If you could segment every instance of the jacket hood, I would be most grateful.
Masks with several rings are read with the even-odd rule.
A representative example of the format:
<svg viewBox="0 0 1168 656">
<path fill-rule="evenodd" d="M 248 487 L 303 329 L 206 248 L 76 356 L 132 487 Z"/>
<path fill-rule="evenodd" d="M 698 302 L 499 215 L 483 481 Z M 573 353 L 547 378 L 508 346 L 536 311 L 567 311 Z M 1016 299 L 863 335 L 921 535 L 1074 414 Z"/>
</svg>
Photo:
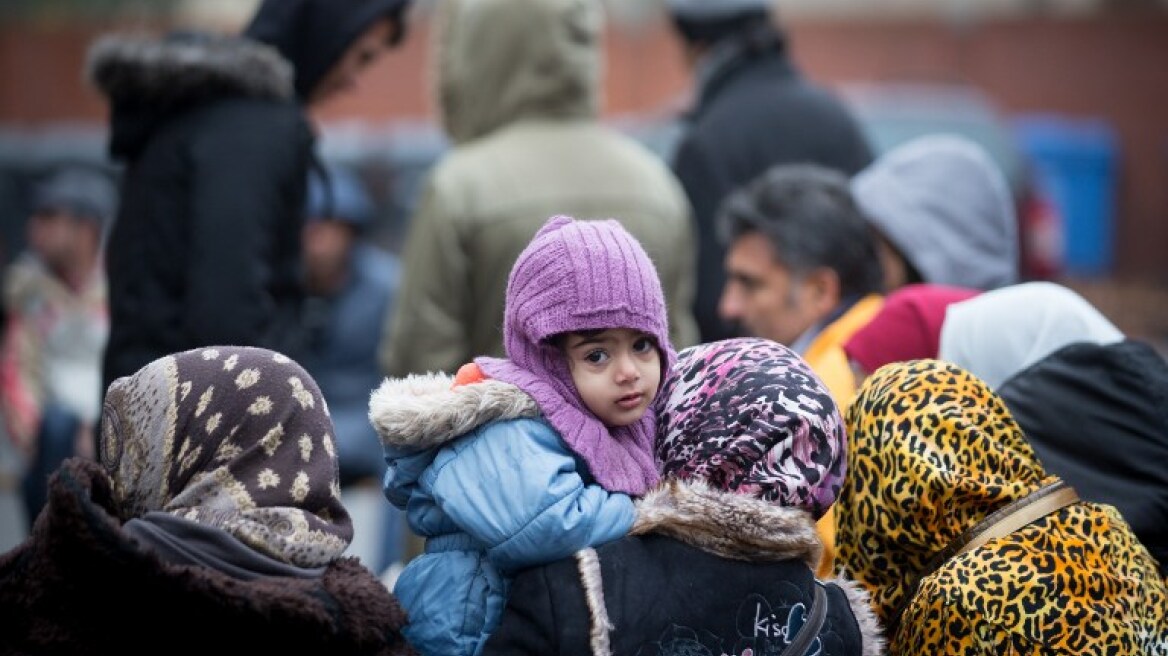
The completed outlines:
<svg viewBox="0 0 1168 656">
<path fill-rule="evenodd" d="M 432 58 L 436 64 L 437 98 L 446 132 L 456 144 L 482 136 L 516 120 L 528 118 L 566 119 L 598 116 L 601 66 L 602 4 L 591 0 L 449 0 L 442 4 L 436 24 Z"/>
<path fill-rule="evenodd" d="M 1149 345 L 1134 339 L 1106 345 L 1083 341 L 1057 350 L 1006 381 L 998 391 L 1046 468 L 1072 485 L 1084 500 L 1114 505 L 1159 563 L 1161 574 L 1168 574 L 1168 468 L 1147 465 L 1168 460 L 1168 363 Z"/>
<path fill-rule="evenodd" d="M 539 416 L 540 412 L 534 399 L 514 385 L 490 379 L 454 387 L 454 377 L 441 373 L 411 375 L 400 379 L 387 378 L 371 395 L 369 417 L 384 445 L 401 449 L 422 451 L 442 445 L 492 421 Z"/>
<path fill-rule="evenodd" d="M 170 34 L 162 38 L 140 35 L 110 35 L 98 39 L 87 52 L 86 77 L 109 101 L 112 111 L 111 152 L 118 157 L 136 151 L 162 120 L 179 111 L 217 98 L 234 96 L 286 100 L 294 98 L 292 66 L 274 49 L 255 42 L 235 37 L 186 32 Z"/>
<path fill-rule="evenodd" d="M 1005 178 L 992 159 L 974 142 L 953 135 L 929 135 L 906 143 L 882 156 L 853 179 L 852 189 L 860 208 L 875 227 L 921 275 L 924 282 L 969 287 L 986 290 L 1014 283 L 1017 278 L 1018 238 L 1014 205 Z"/>
<path fill-rule="evenodd" d="M 636 535 L 651 533 L 664 534 L 718 556 L 744 561 L 801 560 L 814 570 L 818 567 L 823 551 L 811 514 L 803 509 L 779 505 L 750 496 L 721 491 L 699 480 L 668 479 L 636 502 L 637 516 L 630 533 Z"/>
<path fill-rule="evenodd" d="M 302 101 L 306 101 L 319 83 L 355 40 L 380 18 L 392 18 L 397 25 L 390 39 L 390 45 L 396 45 L 404 36 L 405 24 L 403 15 L 409 4 L 409 0 L 264 0 L 244 32 L 246 37 L 273 46 L 294 67 L 296 96 Z"/>
<path fill-rule="evenodd" d="M 911 592 L 909 585 L 938 552 L 991 513 L 1055 480 L 1048 475 L 1002 400 L 976 377 L 954 365 L 936 360 L 917 360 L 886 365 L 867 378 L 847 411 L 848 447 L 848 475 L 836 506 L 838 565 L 873 591 L 876 607 L 885 613 Z"/>
</svg>

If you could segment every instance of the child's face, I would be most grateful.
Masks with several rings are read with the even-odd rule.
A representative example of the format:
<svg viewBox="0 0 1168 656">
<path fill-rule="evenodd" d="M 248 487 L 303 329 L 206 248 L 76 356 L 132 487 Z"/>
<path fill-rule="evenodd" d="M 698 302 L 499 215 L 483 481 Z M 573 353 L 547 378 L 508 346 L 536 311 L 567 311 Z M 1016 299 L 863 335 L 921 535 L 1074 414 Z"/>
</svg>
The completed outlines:
<svg viewBox="0 0 1168 656">
<path fill-rule="evenodd" d="M 564 347 L 574 385 L 588 409 L 610 428 L 627 426 L 641 419 L 658 391 L 661 374 L 660 354 L 653 338 L 648 334 L 629 329 L 610 329 L 590 334 L 571 333 L 566 336 Z"/>
</svg>

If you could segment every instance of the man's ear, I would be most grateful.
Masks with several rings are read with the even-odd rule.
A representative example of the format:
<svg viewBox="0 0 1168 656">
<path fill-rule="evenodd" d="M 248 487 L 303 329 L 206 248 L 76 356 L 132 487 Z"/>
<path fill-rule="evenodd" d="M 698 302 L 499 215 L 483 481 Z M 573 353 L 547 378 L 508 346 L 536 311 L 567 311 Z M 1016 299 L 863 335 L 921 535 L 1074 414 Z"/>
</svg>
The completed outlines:
<svg viewBox="0 0 1168 656">
<path fill-rule="evenodd" d="M 816 316 L 821 319 L 831 314 L 839 304 L 841 300 L 839 275 L 832 269 L 827 267 L 819 267 L 806 274 L 803 279 L 803 284 L 807 300 L 815 310 Z"/>
</svg>

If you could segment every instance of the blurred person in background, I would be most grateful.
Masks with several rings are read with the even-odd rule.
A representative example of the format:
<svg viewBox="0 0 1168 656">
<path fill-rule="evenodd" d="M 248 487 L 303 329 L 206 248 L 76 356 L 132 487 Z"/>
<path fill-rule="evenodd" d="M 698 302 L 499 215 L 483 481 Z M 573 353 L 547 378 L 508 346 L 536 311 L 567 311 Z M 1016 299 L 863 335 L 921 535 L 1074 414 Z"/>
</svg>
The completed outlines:
<svg viewBox="0 0 1168 656">
<path fill-rule="evenodd" d="M 798 353 L 822 380 L 839 407 L 846 409 L 855 392 L 854 378 L 841 345 L 878 312 L 882 303 L 881 272 L 873 236 L 851 195 L 846 175 L 822 166 L 803 164 L 784 164 L 773 167 L 750 184 L 732 193 L 723 204 L 719 218 L 721 234 L 727 244 L 726 283 L 718 309 L 725 321 L 739 324 L 748 334 L 778 342 Z M 826 550 L 818 574 L 825 577 L 833 573 L 834 545 L 833 522 L 830 511 L 817 524 Z"/>
<path fill-rule="evenodd" d="M 353 518 L 355 535 L 350 551 L 378 574 L 403 556 L 405 524 L 400 512 L 385 501 L 380 488 L 386 468 L 381 442 L 368 417 L 369 396 L 382 380 L 376 358 L 382 327 L 388 314 L 394 310 L 399 280 L 398 258 L 364 240 L 365 230 L 373 222 L 374 206 L 358 174 L 340 166 L 330 166 L 312 175 L 309 181 L 307 219 L 303 232 L 308 342 L 302 363 L 319 384 L 335 427 L 342 499 Z"/>
<path fill-rule="evenodd" d="M 1118 343 L 1126 337 L 1114 324 L 1087 300 L 1073 290 L 1053 282 L 1029 282 L 993 290 L 953 304 L 947 309 L 939 343 L 938 357 L 967 369 L 996 390 L 1011 376 L 1049 354 L 1068 344 L 1087 341 L 1102 344 Z M 1010 320 L 1003 326 L 1003 317 Z"/>
<path fill-rule="evenodd" d="M 697 332 L 691 309 L 694 280 L 694 243 L 689 204 L 674 175 L 649 149 L 600 122 L 603 20 L 602 3 L 592 0 L 448 0 L 440 4 L 435 28 L 436 90 L 444 129 L 455 145 L 432 169 L 404 245 L 403 287 L 398 302 L 410 311 L 395 313 L 386 330 L 380 360 L 384 372 L 395 377 L 428 372 L 452 372 L 477 355 L 502 356 L 504 299 L 509 272 L 522 249 L 551 215 L 570 215 L 583 220 L 615 218 L 645 247 L 659 274 L 669 308 L 670 338 L 679 348 L 696 342 Z"/>
<path fill-rule="evenodd" d="M 111 105 L 110 156 L 126 165 L 122 193 L 122 206 L 109 241 L 107 264 L 110 288 L 111 330 L 103 368 L 104 385 L 166 354 L 217 343 L 266 346 L 299 358 L 303 351 L 301 256 L 301 235 L 308 170 L 316 163 L 314 129 L 305 111 L 352 90 L 365 69 L 404 37 L 407 0 L 264 0 L 241 36 L 176 32 L 161 38 L 113 35 L 102 38 L 89 50 L 89 76 Z"/>
<path fill-rule="evenodd" d="M 696 221 L 699 252 L 695 311 L 703 342 L 734 336 L 733 327 L 721 321 L 717 310 L 725 278 L 723 267 L 725 250 L 716 237 L 716 217 L 721 201 L 735 189 L 750 182 L 774 164 L 811 162 L 851 176 L 872 162 L 872 151 L 856 119 L 839 99 L 801 74 L 790 55 L 789 41 L 773 13 L 774 0 L 666 0 L 694 79 L 693 105 L 683 118 L 685 125 L 672 164 L 692 204 Z"/>
<path fill-rule="evenodd" d="M 857 203 L 876 231 L 886 291 L 892 291 L 907 284 L 923 282 L 988 290 L 1018 282 L 1018 229 L 1014 202 L 1003 172 L 981 146 L 966 137 L 948 134 L 931 134 L 908 141 L 882 155 L 852 180 L 852 189 Z"/>
<path fill-rule="evenodd" d="M 979 294 L 979 290 L 962 287 L 921 283 L 912 283 L 891 291 L 885 298 L 883 305 L 874 317 L 844 342 L 843 347 L 858 386 L 869 375 L 885 364 L 916 359 L 937 358 L 940 348 L 942 329 L 948 308 L 953 304 L 970 299 Z M 1002 326 L 994 329 L 1009 330 L 1004 321 Z"/>
<path fill-rule="evenodd" d="M 382 583 L 355 559 L 344 556 L 354 530 L 338 496 L 338 469 L 327 405 L 310 374 L 283 354 L 253 347 L 213 346 L 165 356 L 118 380 L 104 394 L 98 460 L 71 458 L 54 472 L 47 505 L 27 539 L 0 558 L 0 615 L 5 619 L 0 651 L 20 654 L 241 653 L 406 655 L 412 653 L 402 636 L 405 613 Z"/>
<path fill-rule="evenodd" d="M 65 166 L 53 171 L 34 191 L 32 213 L 26 225 L 28 249 L 7 268 L 2 286 L 6 320 L 0 352 L 0 406 L 7 434 L 25 460 L 21 491 L 27 523 L 30 528 L 45 503 L 49 476 L 68 456 L 92 457 L 95 430 L 100 408 L 101 357 L 109 331 L 106 279 L 101 265 L 104 230 L 116 211 L 117 193 L 114 180 L 102 171 L 79 166 Z"/>
<path fill-rule="evenodd" d="M 719 217 L 721 236 L 728 247 L 725 265 L 726 282 L 718 309 L 725 322 L 740 324 L 746 334 L 776 341 L 799 353 L 824 381 L 841 408 L 846 408 L 856 388 L 841 345 L 879 311 L 882 301 L 881 272 L 873 236 L 850 193 L 845 175 L 817 165 L 784 164 L 773 167 L 758 179 L 731 194 L 723 205 Z"/>
</svg>

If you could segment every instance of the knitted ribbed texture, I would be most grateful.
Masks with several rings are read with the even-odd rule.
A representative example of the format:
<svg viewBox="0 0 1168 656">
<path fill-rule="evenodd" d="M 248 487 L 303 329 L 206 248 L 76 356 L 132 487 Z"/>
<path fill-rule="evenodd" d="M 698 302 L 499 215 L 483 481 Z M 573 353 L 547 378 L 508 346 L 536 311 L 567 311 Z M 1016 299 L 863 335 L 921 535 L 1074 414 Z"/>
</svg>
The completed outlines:
<svg viewBox="0 0 1168 656">
<path fill-rule="evenodd" d="M 667 315 L 663 292 L 654 266 L 640 244 L 616 220 L 580 221 L 559 215 L 549 219 L 518 258 L 508 280 L 504 325 L 504 341 L 508 359 L 482 358 L 475 360 L 489 376 L 518 386 L 535 399 L 546 418 L 588 466 L 593 477 L 606 489 L 640 495 L 659 480 L 658 468 L 652 454 L 656 422 L 657 401 L 638 423 L 610 430 L 587 409 L 573 384 L 565 355 L 546 339 L 563 332 L 615 328 L 640 330 L 654 336 L 661 352 L 663 375 L 672 365 L 675 355 L 668 338 Z"/>
</svg>

